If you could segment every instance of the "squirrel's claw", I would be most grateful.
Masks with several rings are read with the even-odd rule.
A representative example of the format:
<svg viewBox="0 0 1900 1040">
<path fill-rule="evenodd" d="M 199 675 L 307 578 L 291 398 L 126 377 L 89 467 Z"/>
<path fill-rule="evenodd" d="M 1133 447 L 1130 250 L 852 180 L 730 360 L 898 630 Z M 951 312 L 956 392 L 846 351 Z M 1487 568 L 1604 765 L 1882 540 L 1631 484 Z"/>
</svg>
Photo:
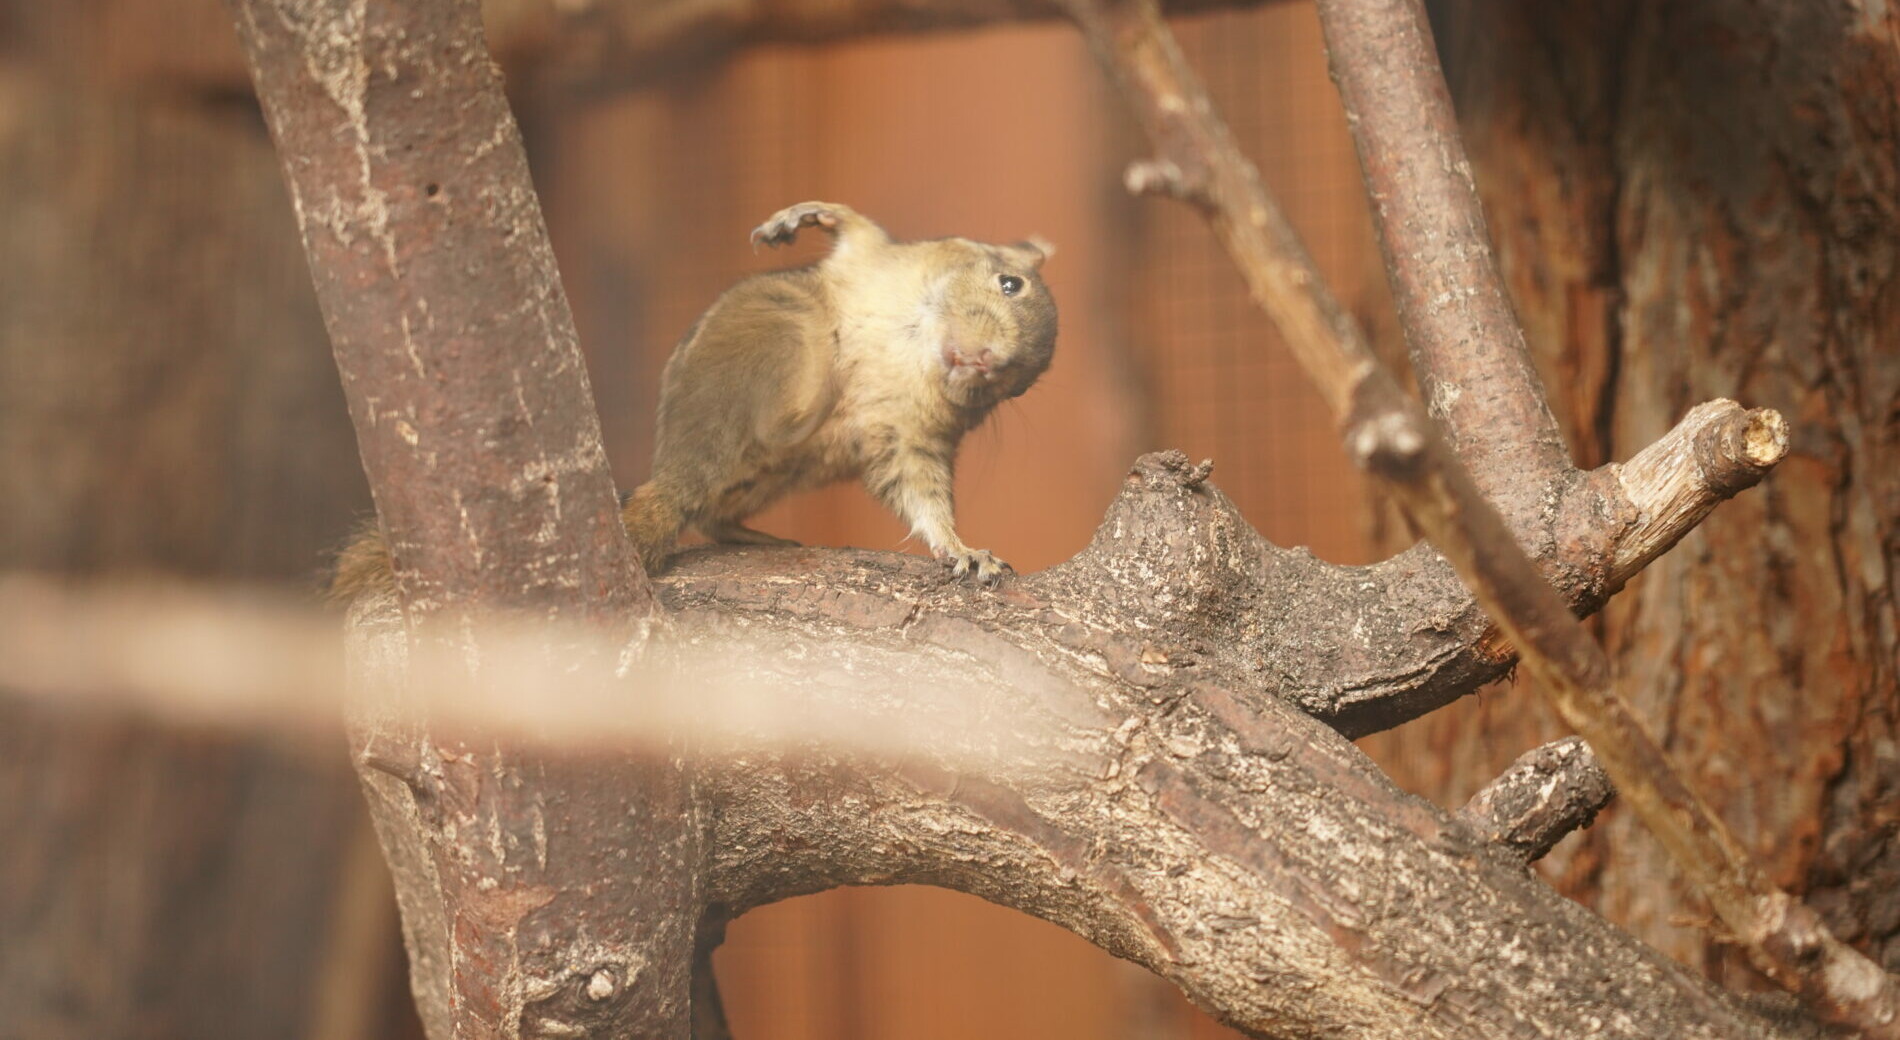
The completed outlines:
<svg viewBox="0 0 1900 1040">
<path fill-rule="evenodd" d="M 751 233 L 751 241 L 755 247 L 761 244 L 772 246 L 786 245 L 794 241 L 800 228 L 810 226 L 821 226 L 827 229 L 836 229 L 841 221 L 841 215 L 829 204 L 818 202 L 806 202 L 787 207 L 769 218 Z"/>
<path fill-rule="evenodd" d="M 940 562 L 951 570 L 953 577 L 973 579 L 986 586 L 995 587 L 1006 574 L 1013 573 L 1013 567 L 986 550 L 966 549 L 946 551 L 939 556 Z"/>
</svg>

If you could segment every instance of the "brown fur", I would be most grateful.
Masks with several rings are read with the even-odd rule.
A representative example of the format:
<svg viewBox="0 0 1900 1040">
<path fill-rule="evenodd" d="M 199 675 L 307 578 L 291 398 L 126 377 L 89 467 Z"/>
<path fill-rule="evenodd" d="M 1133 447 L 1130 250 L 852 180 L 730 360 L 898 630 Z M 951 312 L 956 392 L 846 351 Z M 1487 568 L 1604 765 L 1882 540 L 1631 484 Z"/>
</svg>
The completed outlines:
<svg viewBox="0 0 1900 1040">
<path fill-rule="evenodd" d="M 395 583 L 388 552 L 376 521 L 372 519 L 359 525 L 353 537 L 337 555 L 332 578 L 328 590 L 329 600 L 339 604 L 346 604 L 371 591 L 393 591 Z"/>
<path fill-rule="evenodd" d="M 990 245 L 957 239 L 894 243 L 878 225 L 844 206 L 813 201 L 782 210 L 753 232 L 754 242 L 790 243 L 801 227 L 820 226 L 837 236 L 832 253 L 814 266 L 748 277 L 723 294 L 689 331 L 665 366 L 651 479 L 634 492 L 622 515 L 647 570 L 659 571 L 689 526 L 719 543 L 790 544 L 742 523 L 787 493 L 846 479 L 862 479 L 955 573 L 995 582 L 1009 567 L 986 551 L 968 548 L 956 535 L 952 502 L 952 467 L 961 438 L 1003 400 L 1025 392 L 1051 361 L 1057 311 L 1037 271 L 1050 250 L 1043 244 Z M 394 587 L 387 554 L 373 524 L 340 554 L 332 594 L 345 600 L 367 590 Z M 1006 295 L 1004 277 L 1021 288 Z"/>
</svg>

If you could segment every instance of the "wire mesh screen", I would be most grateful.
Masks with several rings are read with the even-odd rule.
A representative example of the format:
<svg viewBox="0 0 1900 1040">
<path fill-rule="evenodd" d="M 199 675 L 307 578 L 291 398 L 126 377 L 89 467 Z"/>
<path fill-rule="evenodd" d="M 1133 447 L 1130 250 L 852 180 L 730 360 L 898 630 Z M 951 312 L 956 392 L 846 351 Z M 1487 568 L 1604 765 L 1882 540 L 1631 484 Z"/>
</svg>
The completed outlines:
<svg viewBox="0 0 1900 1040">
<path fill-rule="evenodd" d="M 1364 483 L 1340 452 L 1331 418 L 1199 215 L 1181 206 L 1156 203 L 1138 209 L 1146 243 L 1136 295 L 1141 342 L 1148 346 L 1163 443 L 1215 461 L 1214 479 L 1264 534 L 1280 545 L 1308 545 L 1320 556 L 1344 563 L 1369 559 Z M 1316 13 L 1309 4 L 1284 4 L 1181 21 L 1175 31 L 1246 154 L 1255 161 L 1331 286 L 1349 307 L 1363 312 L 1388 307 L 1353 149 L 1335 91 L 1327 76 Z"/>
</svg>

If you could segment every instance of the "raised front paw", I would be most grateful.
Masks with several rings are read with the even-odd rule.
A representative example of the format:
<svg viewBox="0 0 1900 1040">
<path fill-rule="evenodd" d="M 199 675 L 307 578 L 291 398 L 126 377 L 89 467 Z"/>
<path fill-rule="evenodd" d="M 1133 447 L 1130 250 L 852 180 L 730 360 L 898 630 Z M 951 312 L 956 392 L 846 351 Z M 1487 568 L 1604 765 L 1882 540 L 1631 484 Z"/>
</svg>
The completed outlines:
<svg viewBox="0 0 1900 1040">
<path fill-rule="evenodd" d="M 986 550 L 966 548 L 941 552 L 938 556 L 939 561 L 951 570 L 953 575 L 960 578 L 971 578 L 987 586 L 996 586 L 1006 574 L 1014 572 L 1010 565 Z"/>
<path fill-rule="evenodd" d="M 776 246 L 792 243 L 801 227 L 820 226 L 834 231 L 843 220 L 842 207 L 822 202 L 804 202 L 783 209 L 764 222 L 751 233 L 751 241 L 755 246 L 761 244 Z"/>
</svg>

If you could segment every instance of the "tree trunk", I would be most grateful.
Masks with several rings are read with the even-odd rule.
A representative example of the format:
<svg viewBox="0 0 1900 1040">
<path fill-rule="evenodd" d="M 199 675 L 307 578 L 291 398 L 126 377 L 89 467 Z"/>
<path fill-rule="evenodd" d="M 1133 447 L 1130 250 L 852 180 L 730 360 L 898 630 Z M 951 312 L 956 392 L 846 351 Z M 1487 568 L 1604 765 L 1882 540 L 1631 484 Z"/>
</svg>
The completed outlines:
<svg viewBox="0 0 1900 1040">
<path fill-rule="evenodd" d="M 1900 843 L 1894 840 L 1900 783 L 1896 560 L 1900 560 L 1900 220 L 1900 107 L 1900 16 L 1840 2 L 1769 8 L 1729 1 L 1573 6 L 1479 1 L 1444 5 L 1439 36 L 1486 207 L 1518 309 L 1583 464 L 1629 455 L 1697 400 L 1724 395 L 1779 409 L 1793 424 L 1792 453 L 1760 495 L 1737 501 L 1610 604 L 1601 629 L 1637 708 L 1778 882 L 1806 896 L 1835 931 L 1893 970 L 1900 968 Z M 1661 849 L 1614 807 L 1592 832 L 1549 860 L 1565 888 L 1675 956 L 1741 982 L 1753 974 L 1708 925 L 1706 905 L 1677 885 Z M 1452 802 L 1491 777 L 1519 748 L 1562 732 L 1535 698 L 1521 691 L 1447 711 L 1372 745 L 1405 784 Z"/>
</svg>

